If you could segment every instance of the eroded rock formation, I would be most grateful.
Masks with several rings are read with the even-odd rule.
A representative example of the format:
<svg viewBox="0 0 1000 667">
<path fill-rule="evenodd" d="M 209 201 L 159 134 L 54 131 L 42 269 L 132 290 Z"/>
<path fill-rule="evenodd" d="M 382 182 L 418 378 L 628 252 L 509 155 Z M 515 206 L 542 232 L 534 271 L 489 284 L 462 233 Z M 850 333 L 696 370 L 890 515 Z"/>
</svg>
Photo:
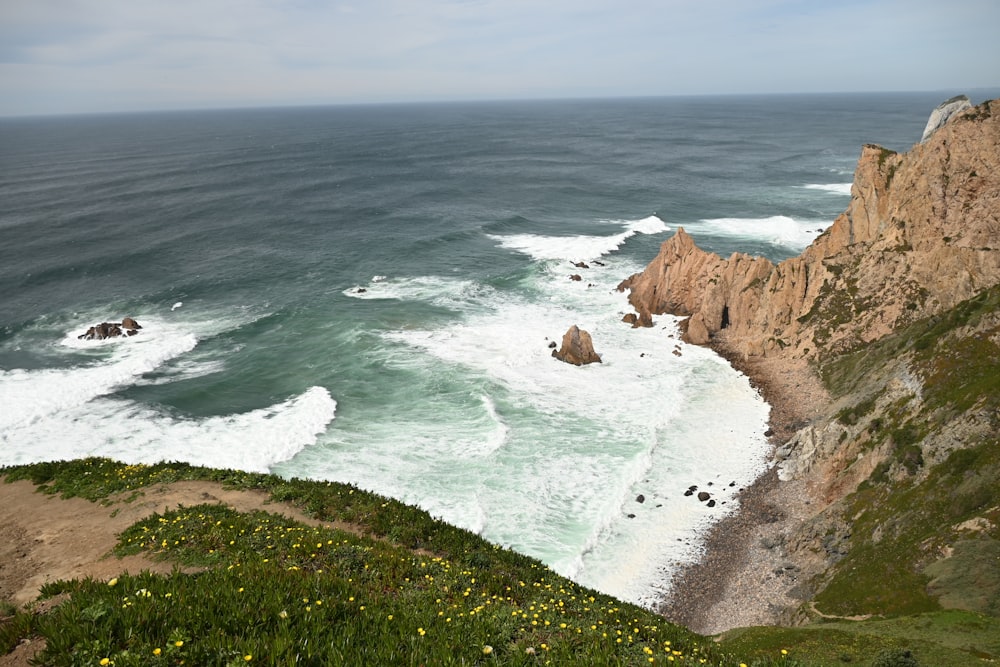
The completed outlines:
<svg viewBox="0 0 1000 667">
<path fill-rule="evenodd" d="M 572 325 L 563 336 L 561 348 L 553 351 L 552 356 L 562 361 L 579 366 L 592 363 L 601 363 L 601 357 L 595 352 L 590 334 L 576 325 Z"/>
<path fill-rule="evenodd" d="M 903 155 L 873 144 L 865 145 L 858 160 L 849 208 L 799 256 L 776 264 L 738 252 L 725 259 L 700 249 L 682 228 L 666 242 L 646 269 L 623 282 L 619 288 L 632 290 L 628 299 L 639 313 L 669 313 L 689 316 L 684 337 L 690 342 L 704 344 L 717 339 L 730 352 L 745 356 L 789 355 L 811 359 L 826 352 L 838 352 L 878 339 L 904 324 L 947 309 L 1000 281 L 1000 112 L 1000 102 L 988 102 L 955 115 L 928 140 Z"/>
<path fill-rule="evenodd" d="M 800 255 L 777 264 L 737 252 L 726 259 L 699 249 L 682 229 L 665 243 L 649 267 L 621 283 L 637 312 L 686 315 L 684 335 L 690 342 L 710 344 L 751 375 L 771 402 L 776 472 L 762 478 L 745 500 L 750 520 L 736 519 L 710 538 L 724 551 L 731 544 L 750 554 L 734 573 L 717 567 L 711 558 L 683 578 L 668 617 L 675 618 L 708 579 L 721 582 L 709 607 L 688 620 L 694 629 L 712 634 L 729 628 L 728 616 L 744 620 L 748 599 L 767 612 L 753 623 L 806 622 L 816 618 L 905 613 L 895 600 L 899 589 L 928 604 L 990 612 L 1000 608 L 1000 585 L 978 586 L 974 601 L 957 582 L 957 572 L 988 575 L 991 566 L 963 564 L 951 556 L 962 545 L 991 550 L 998 539 L 995 450 L 1000 443 L 1000 102 L 996 100 L 941 117 L 958 100 L 949 100 L 931 115 L 930 136 L 903 155 L 872 144 L 862 147 L 847 210 Z M 952 514 L 935 515 L 937 504 L 973 493 L 981 500 L 951 507 Z M 852 584 L 861 570 L 870 573 L 864 588 Z M 921 584 L 923 576 L 935 576 L 931 586 Z M 961 526 L 984 526 L 977 533 Z"/>
<path fill-rule="evenodd" d="M 971 104 L 968 97 L 964 95 L 959 95 L 948 100 L 942 103 L 931 113 L 921 138 L 921 143 L 925 142 L 935 131 L 946 124 L 951 118 L 955 114 L 970 108 Z"/>
</svg>

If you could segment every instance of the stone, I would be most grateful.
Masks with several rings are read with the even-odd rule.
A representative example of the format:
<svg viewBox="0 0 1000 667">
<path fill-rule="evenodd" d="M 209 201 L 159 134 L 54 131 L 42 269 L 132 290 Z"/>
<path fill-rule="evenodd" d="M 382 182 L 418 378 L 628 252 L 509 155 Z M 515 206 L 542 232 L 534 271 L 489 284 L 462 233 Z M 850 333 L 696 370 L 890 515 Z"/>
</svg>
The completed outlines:
<svg viewBox="0 0 1000 667">
<path fill-rule="evenodd" d="M 697 494 L 698 501 L 704 502 L 710 499 L 711 495 L 711 494 L 705 491 L 702 491 Z"/>
<path fill-rule="evenodd" d="M 570 276 L 570 280 L 575 281 L 582 281 L 582 277 L 578 274 L 574 274 Z"/>
<path fill-rule="evenodd" d="M 643 494 L 639 494 L 636 498 L 636 502 L 640 503 L 640 504 L 645 502 L 645 497 Z"/>
<path fill-rule="evenodd" d="M 121 336 L 123 332 L 119 323 L 102 322 L 89 328 L 85 333 L 78 336 L 79 339 L 88 340 L 102 340 Z"/>
<path fill-rule="evenodd" d="M 638 321 L 638 316 L 634 313 L 628 313 L 622 318 L 622 322 L 635 326 Z"/>
<path fill-rule="evenodd" d="M 601 358 L 594 349 L 591 337 L 587 331 L 579 329 L 578 325 L 572 325 L 563 336 L 561 348 L 552 352 L 552 356 L 562 361 L 579 366 L 594 363 L 601 363 Z"/>
<path fill-rule="evenodd" d="M 573 266 L 577 268 L 590 269 L 589 265 L 582 261 L 580 262 L 573 263 Z"/>
<path fill-rule="evenodd" d="M 77 337 L 78 339 L 85 340 L 103 340 L 109 338 L 114 338 L 124 336 L 135 336 L 142 327 L 136 320 L 130 317 L 124 317 L 121 323 L 115 322 L 105 322 L 89 327 L 87 331 Z"/>
<path fill-rule="evenodd" d="M 1000 282 L 1000 253 L 995 198 L 986 194 L 1000 191 L 1000 117 L 994 102 L 985 102 L 935 130 L 927 140 L 903 154 L 870 143 L 861 148 L 848 207 L 799 255 L 776 263 L 738 251 L 725 258 L 698 248 L 682 227 L 665 242 L 647 268 L 620 283 L 636 312 L 665 313 L 688 318 L 680 324 L 686 342 L 724 347 L 727 354 L 740 359 L 766 358 L 811 361 L 878 340 L 908 323 L 936 315 Z M 878 303 L 878 308 L 854 308 L 848 317 L 838 311 L 838 302 L 849 290 L 852 304 Z"/>
<path fill-rule="evenodd" d="M 949 122 L 954 115 L 972 107 L 968 97 L 964 95 L 958 95 L 942 103 L 931 112 L 919 143 L 924 143 L 940 128 Z"/>
</svg>

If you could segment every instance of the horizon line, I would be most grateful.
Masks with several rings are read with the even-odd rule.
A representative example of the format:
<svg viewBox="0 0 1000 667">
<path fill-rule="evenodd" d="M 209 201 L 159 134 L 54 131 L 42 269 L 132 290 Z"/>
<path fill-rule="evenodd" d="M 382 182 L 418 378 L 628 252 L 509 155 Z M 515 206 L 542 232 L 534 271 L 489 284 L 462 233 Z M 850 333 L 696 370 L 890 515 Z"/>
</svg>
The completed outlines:
<svg viewBox="0 0 1000 667">
<path fill-rule="evenodd" d="M 952 95 L 958 88 L 938 88 L 918 90 L 881 90 L 778 92 L 746 93 L 693 93 L 634 95 L 540 97 L 470 98 L 447 98 L 420 100 L 403 100 L 297 103 L 252 104 L 228 106 L 194 106 L 188 107 L 54 112 L 6 114 L 0 111 L 0 121 L 24 119 L 58 118 L 125 115 L 282 110 L 303 109 L 454 105 L 463 104 L 469 105 L 511 103 L 579 102 L 676 99 L 739 98 L 833 96 L 840 95 L 896 95 L 942 93 Z M 983 86 L 963 90 L 963 94 L 969 95 L 979 91 L 994 91 L 1000 94 L 1000 86 Z"/>
</svg>

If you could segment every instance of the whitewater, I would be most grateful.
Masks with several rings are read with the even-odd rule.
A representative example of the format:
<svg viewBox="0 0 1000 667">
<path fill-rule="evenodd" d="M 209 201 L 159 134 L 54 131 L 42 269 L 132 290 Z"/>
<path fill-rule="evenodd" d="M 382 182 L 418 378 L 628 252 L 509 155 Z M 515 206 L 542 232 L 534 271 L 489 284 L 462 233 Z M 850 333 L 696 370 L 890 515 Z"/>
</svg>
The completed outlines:
<svg viewBox="0 0 1000 667">
<path fill-rule="evenodd" d="M 827 227 L 847 202 L 863 122 L 884 129 L 905 116 L 903 98 L 858 99 L 855 112 L 830 118 L 821 99 L 803 98 L 792 114 L 785 99 L 721 106 L 714 100 L 533 103 L 152 114 L 0 122 L 0 235 L 0 466 L 98 455 L 142 464 L 164 460 L 345 482 L 420 506 L 438 518 L 540 559 L 559 573 L 632 602 L 653 606 L 665 595 L 678 569 L 698 558 L 704 529 L 737 507 L 736 494 L 768 467 L 767 406 L 745 377 L 712 352 L 681 341 L 676 317 L 656 316 L 653 328 L 632 328 L 621 320 L 632 309 L 616 285 L 651 260 L 660 244 L 682 225 L 700 244 L 723 254 L 739 249 L 779 259 L 798 253 Z M 590 332 L 603 363 L 577 367 L 554 360 L 551 347 L 574 324 Z M 144 327 L 135 337 L 97 342 L 77 338 L 89 325 L 132 316 Z M 693 484 L 712 493 L 715 507 L 683 494 Z"/>
</svg>

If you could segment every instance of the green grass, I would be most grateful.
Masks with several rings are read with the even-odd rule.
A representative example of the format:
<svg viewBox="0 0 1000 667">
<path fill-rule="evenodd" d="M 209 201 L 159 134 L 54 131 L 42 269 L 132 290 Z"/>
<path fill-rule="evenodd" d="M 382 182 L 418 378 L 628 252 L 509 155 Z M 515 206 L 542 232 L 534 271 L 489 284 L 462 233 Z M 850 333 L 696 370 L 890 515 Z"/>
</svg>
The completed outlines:
<svg viewBox="0 0 1000 667">
<path fill-rule="evenodd" d="M 937 316 L 918 321 L 877 342 L 827 361 L 819 370 L 833 396 L 859 395 L 854 404 L 843 408 L 836 417 L 843 425 L 862 427 L 856 434 L 861 451 L 871 451 L 875 445 L 890 442 L 885 459 L 848 500 L 844 515 L 852 520 L 851 552 L 828 571 L 814 603 L 824 613 L 846 616 L 873 614 L 887 616 L 915 614 L 959 607 L 1000 614 L 1000 586 L 996 583 L 1000 565 L 990 559 L 997 539 L 1000 499 L 1000 422 L 997 411 L 1000 407 L 1000 327 L 996 315 L 1000 307 L 1000 286 L 990 289 Z M 943 462 L 930 469 L 922 454 L 922 441 L 974 409 L 986 427 L 960 436 L 959 447 Z M 903 366 L 921 383 L 919 401 L 907 396 L 875 414 L 873 396 Z M 955 526 L 975 517 L 992 518 L 992 528 L 974 536 L 963 535 Z M 958 544 L 954 561 L 941 558 L 941 549 Z"/>
<path fill-rule="evenodd" d="M 722 647 L 745 655 L 760 651 L 773 653 L 779 646 L 795 646 L 797 653 L 809 656 L 810 664 L 825 667 L 842 667 L 846 665 L 871 665 L 876 656 L 887 649 L 904 648 L 911 650 L 920 665 L 938 667 L 969 667 L 989 664 L 1000 655 L 1000 619 L 963 611 L 941 611 L 903 617 L 856 622 L 844 621 L 818 623 L 800 628 L 751 628 L 735 630 L 723 635 Z"/>
<path fill-rule="evenodd" d="M 268 512 L 237 512 L 216 504 L 184 507 L 142 519 L 121 533 L 116 555 L 141 553 L 177 565 L 171 574 L 123 575 L 109 582 L 86 579 L 46 584 L 42 596 L 67 595 L 68 599 L 43 616 L 19 614 L 0 631 L 7 648 L 33 633 L 47 639 L 39 661 L 47 665 L 137 665 L 160 664 L 227 665 L 239 664 L 371 665 L 601 665 L 806 665 L 777 651 L 753 656 L 753 662 L 719 648 L 713 641 L 671 624 L 658 615 L 570 582 L 534 560 L 432 519 L 422 511 L 346 485 L 206 469 L 177 464 L 129 466 L 102 459 L 88 460 L 14 467 L 2 471 L 8 480 L 32 479 L 45 491 L 107 503 L 137 497 L 147 485 L 182 479 L 213 479 L 235 488 L 264 489 L 320 518 L 350 520 L 366 534 L 308 525 Z"/>
</svg>

